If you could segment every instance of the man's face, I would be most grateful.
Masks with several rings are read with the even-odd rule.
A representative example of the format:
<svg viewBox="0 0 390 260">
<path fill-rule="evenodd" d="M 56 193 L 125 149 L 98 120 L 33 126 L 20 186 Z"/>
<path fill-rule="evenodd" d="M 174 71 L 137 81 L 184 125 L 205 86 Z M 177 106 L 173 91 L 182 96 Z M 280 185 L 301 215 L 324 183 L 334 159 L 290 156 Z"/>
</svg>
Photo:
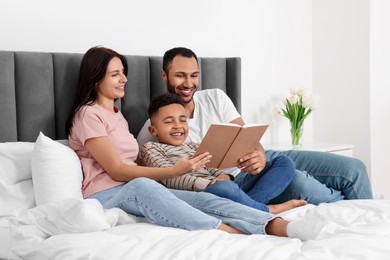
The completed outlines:
<svg viewBox="0 0 390 260">
<path fill-rule="evenodd" d="M 186 104 L 192 101 L 193 95 L 197 89 L 199 84 L 199 76 L 198 63 L 194 57 L 189 58 L 177 55 L 172 62 L 168 67 L 168 75 L 164 72 L 162 72 L 162 76 L 166 83 L 168 92 L 173 93 L 179 95 L 183 99 Z"/>
</svg>

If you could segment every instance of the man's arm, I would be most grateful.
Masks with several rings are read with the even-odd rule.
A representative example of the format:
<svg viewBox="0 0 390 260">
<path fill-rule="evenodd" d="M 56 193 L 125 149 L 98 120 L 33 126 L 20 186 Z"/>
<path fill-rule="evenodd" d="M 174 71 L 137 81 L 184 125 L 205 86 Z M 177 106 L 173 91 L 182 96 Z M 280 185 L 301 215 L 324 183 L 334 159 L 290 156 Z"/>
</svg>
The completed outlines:
<svg viewBox="0 0 390 260">
<path fill-rule="evenodd" d="M 252 152 L 246 155 L 240 159 L 240 162 L 238 166 L 240 168 L 245 168 L 244 172 L 247 172 L 251 174 L 257 174 L 261 171 L 263 170 L 266 165 L 266 157 L 264 149 L 260 143 L 259 143 L 258 147 Z M 241 117 L 239 117 L 230 122 L 230 123 L 234 123 L 243 126 L 245 123 Z"/>
</svg>

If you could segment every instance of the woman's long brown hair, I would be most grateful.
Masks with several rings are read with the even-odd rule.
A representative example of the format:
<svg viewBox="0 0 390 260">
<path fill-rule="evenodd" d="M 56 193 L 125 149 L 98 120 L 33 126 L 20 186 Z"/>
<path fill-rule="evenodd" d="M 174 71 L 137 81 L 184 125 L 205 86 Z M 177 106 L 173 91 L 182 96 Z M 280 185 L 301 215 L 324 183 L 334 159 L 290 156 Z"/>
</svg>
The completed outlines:
<svg viewBox="0 0 390 260">
<path fill-rule="evenodd" d="M 85 54 L 82 59 L 80 67 L 76 95 L 71 111 L 66 121 L 65 130 L 68 136 L 70 135 L 72 129 L 75 116 L 79 109 L 85 105 L 89 105 L 94 104 L 97 98 L 97 94 L 96 85 L 104 79 L 107 69 L 109 63 L 114 57 L 118 57 L 122 62 L 124 69 L 124 74 L 127 75 L 128 67 L 126 58 L 122 55 L 110 49 L 99 46 L 90 48 Z"/>
</svg>

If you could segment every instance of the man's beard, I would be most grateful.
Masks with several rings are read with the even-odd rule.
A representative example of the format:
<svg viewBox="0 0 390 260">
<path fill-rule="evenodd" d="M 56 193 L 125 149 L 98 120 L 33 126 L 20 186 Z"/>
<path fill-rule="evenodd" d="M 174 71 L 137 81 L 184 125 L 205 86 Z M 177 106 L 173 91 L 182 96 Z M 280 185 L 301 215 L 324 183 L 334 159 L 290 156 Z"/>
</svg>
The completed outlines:
<svg viewBox="0 0 390 260">
<path fill-rule="evenodd" d="M 183 102 L 186 104 L 190 103 L 193 99 L 193 96 L 195 92 L 192 94 L 190 99 L 189 100 L 185 100 L 177 93 L 176 94 L 176 90 L 177 88 L 171 85 L 168 77 L 167 79 L 167 86 L 168 86 L 167 88 L 169 93 L 175 94 L 177 95 L 181 98 L 182 98 Z"/>
</svg>

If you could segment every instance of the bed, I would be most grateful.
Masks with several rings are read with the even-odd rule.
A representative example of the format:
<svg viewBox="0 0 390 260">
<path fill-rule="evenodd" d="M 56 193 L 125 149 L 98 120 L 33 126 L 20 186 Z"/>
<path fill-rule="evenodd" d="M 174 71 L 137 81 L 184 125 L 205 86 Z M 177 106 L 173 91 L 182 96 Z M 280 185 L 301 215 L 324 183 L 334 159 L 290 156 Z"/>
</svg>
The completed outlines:
<svg viewBox="0 0 390 260">
<path fill-rule="evenodd" d="M 96 200 L 84 200 L 81 196 L 81 172 L 79 163 L 73 152 L 67 145 L 64 127 L 75 92 L 79 65 L 83 55 L 75 53 L 56 53 L 0 51 L 0 259 L 196 259 L 382 259 L 390 259 L 390 202 L 386 200 L 367 200 L 341 201 L 336 203 L 304 206 L 282 213 L 282 217 L 291 220 L 299 220 L 311 239 L 304 241 L 296 239 L 262 235 L 231 235 L 218 230 L 206 231 L 191 231 L 162 227 L 127 214 L 118 209 L 104 210 Z M 160 77 L 161 57 L 126 55 L 129 65 L 128 80 L 124 102 L 118 104 L 129 123 L 130 131 L 136 136 L 147 117 L 147 108 L 150 98 L 165 91 L 165 87 Z M 200 59 L 201 77 L 201 88 L 219 88 L 225 91 L 239 110 L 241 106 L 241 58 L 202 58 Z"/>
</svg>

